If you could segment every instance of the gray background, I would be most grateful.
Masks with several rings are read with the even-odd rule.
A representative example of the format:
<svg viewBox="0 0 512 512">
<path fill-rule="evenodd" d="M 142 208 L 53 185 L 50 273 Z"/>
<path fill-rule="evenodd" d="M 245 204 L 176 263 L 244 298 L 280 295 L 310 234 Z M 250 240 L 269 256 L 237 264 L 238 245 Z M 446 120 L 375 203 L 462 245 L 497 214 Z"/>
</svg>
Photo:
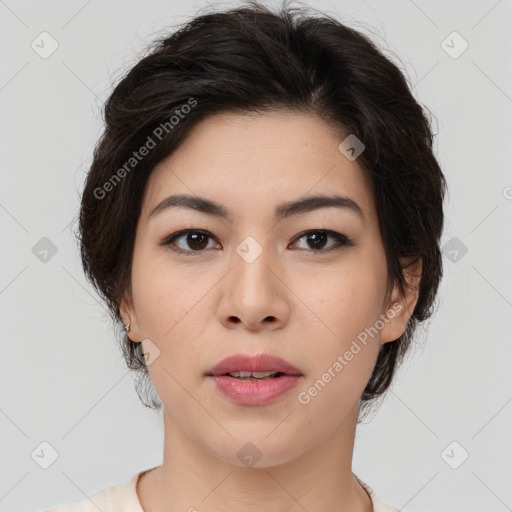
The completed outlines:
<svg viewBox="0 0 512 512">
<path fill-rule="evenodd" d="M 122 484 L 139 471 L 160 464 L 163 438 L 161 418 L 139 404 L 130 373 L 124 368 L 106 312 L 83 276 L 72 230 L 84 177 L 102 127 L 100 109 L 115 80 L 139 58 L 144 47 L 166 27 L 173 27 L 208 5 L 203 1 L 26 1 L 0 0 L 0 30 L 2 65 L 0 73 L 1 172 L 0 211 L 3 262 L 0 268 L 2 366 L 0 394 L 0 511 L 38 510 L 81 499 L 110 485 Z M 424 332 L 419 328 L 416 347 L 374 420 L 358 428 L 353 471 L 373 487 L 381 499 L 407 511 L 512 511 L 512 397 L 510 321 L 512 304 L 511 242 L 512 182 L 511 165 L 512 73 L 511 56 L 512 1 L 331 1 L 309 2 L 368 34 L 404 69 L 419 100 L 430 108 L 437 120 L 436 153 L 448 179 L 449 193 L 446 203 L 445 270 L 437 313 Z M 30 46 L 39 42 L 45 30 L 59 45 L 53 54 L 44 59 Z M 50 462 L 51 449 L 40 443 L 48 442 L 59 456 L 46 470 L 39 465 Z M 56 254 L 41 252 L 49 245 L 46 236 L 57 249 Z M 466 451 L 470 457 L 459 466 Z M 211 1 L 210 5 L 232 5 Z M 49 38 L 43 48 L 51 49 Z"/>
</svg>

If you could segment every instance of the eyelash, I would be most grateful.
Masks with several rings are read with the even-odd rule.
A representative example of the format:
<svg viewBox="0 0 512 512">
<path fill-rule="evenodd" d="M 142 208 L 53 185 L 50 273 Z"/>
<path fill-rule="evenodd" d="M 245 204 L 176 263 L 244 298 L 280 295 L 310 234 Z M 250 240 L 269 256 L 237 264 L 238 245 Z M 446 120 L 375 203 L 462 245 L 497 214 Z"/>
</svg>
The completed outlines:
<svg viewBox="0 0 512 512">
<path fill-rule="evenodd" d="M 324 234 L 333 237 L 338 243 L 330 248 L 317 250 L 311 248 L 311 252 L 316 254 L 330 252 L 334 250 L 340 249 L 345 246 L 354 246 L 355 244 L 348 238 L 346 236 L 331 230 L 318 229 L 316 230 L 308 230 L 301 233 L 294 239 L 294 242 L 299 240 L 309 234 Z M 205 252 L 205 249 L 199 250 L 183 250 L 176 247 L 171 247 L 175 240 L 190 233 L 201 234 L 214 239 L 213 235 L 205 231 L 199 230 L 188 229 L 179 231 L 167 237 L 158 244 L 161 246 L 166 246 L 171 250 L 179 254 L 182 254 L 186 256 L 194 256 Z"/>
</svg>

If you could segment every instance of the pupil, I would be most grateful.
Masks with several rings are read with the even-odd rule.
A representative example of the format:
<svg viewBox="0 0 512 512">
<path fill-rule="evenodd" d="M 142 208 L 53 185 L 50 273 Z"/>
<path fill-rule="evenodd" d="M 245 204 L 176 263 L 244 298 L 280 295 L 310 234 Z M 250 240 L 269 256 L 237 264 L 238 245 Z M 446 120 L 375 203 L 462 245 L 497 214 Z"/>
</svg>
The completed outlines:
<svg viewBox="0 0 512 512">
<path fill-rule="evenodd" d="M 199 243 L 200 247 L 194 247 L 194 245 L 191 246 L 192 249 L 202 249 L 207 246 L 207 238 L 206 235 L 199 233 L 192 233 L 188 235 L 187 243 L 192 244 L 197 244 Z M 197 237 L 201 238 L 202 236 L 204 243 L 206 240 L 206 243 L 201 244 L 201 243 L 196 240 Z"/>
<path fill-rule="evenodd" d="M 313 240 L 314 245 L 319 243 L 318 237 L 319 237 L 323 238 L 323 242 L 325 242 L 325 233 L 314 233 L 309 235 L 308 236 L 308 242 L 309 242 Z M 313 247 L 313 249 L 317 250 L 322 248 L 325 244 L 324 243 L 320 243 L 320 246 L 322 247 Z"/>
</svg>

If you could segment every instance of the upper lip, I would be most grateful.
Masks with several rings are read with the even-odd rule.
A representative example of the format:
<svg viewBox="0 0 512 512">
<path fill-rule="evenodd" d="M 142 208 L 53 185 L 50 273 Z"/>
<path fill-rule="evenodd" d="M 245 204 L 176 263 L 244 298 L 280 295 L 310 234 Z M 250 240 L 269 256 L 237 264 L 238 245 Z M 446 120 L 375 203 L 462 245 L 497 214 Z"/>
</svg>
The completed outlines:
<svg viewBox="0 0 512 512">
<path fill-rule="evenodd" d="M 222 360 L 213 367 L 206 375 L 217 376 L 237 371 L 258 372 L 272 371 L 278 373 L 282 373 L 290 375 L 302 375 L 302 372 L 291 364 L 279 357 L 269 354 L 260 353 L 256 355 L 240 354 L 236 354 L 228 357 Z"/>
</svg>

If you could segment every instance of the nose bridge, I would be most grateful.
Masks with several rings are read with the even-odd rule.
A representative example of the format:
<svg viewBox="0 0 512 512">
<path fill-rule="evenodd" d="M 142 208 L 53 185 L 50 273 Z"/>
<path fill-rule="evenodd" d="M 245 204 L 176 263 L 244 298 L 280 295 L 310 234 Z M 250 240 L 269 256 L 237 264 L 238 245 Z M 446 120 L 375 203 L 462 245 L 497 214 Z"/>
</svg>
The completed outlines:
<svg viewBox="0 0 512 512">
<path fill-rule="evenodd" d="M 232 286 L 236 287 L 243 304 L 247 304 L 257 300 L 268 300 L 272 293 L 272 288 L 274 287 L 272 271 L 268 268 L 275 264 L 268 236 L 261 235 L 257 237 L 250 235 L 242 240 L 236 248 L 232 258 L 233 269 L 232 276 Z"/>
<path fill-rule="evenodd" d="M 283 294 L 286 289 L 275 274 L 279 274 L 279 264 L 271 247 L 265 245 L 270 243 L 271 237 L 264 233 L 263 235 L 247 236 L 236 246 L 233 252 L 229 266 L 231 270 L 225 282 L 220 301 L 219 307 L 220 321 L 227 326 L 240 322 L 252 330 L 257 330 L 271 321 L 273 327 L 282 326 L 289 314 L 288 302 Z"/>
</svg>

